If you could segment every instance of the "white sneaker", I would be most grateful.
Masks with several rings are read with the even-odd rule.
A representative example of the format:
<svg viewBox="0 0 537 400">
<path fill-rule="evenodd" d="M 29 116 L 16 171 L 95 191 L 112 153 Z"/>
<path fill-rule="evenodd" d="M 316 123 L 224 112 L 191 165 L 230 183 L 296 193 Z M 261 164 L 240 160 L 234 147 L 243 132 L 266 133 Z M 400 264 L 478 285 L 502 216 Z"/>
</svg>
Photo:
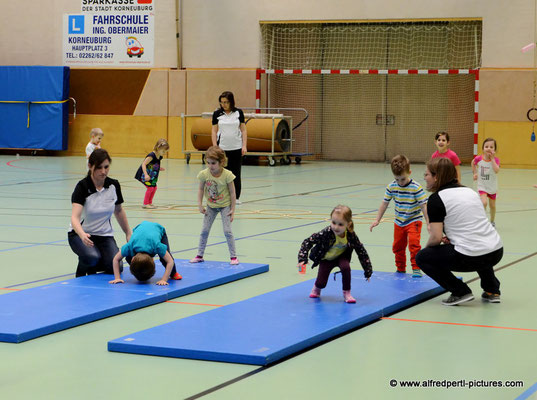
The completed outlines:
<svg viewBox="0 0 537 400">
<path fill-rule="evenodd" d="M 240 205 L 243 203 L 238 199 L 236 199 L 236 205 Z"/>
</svg>

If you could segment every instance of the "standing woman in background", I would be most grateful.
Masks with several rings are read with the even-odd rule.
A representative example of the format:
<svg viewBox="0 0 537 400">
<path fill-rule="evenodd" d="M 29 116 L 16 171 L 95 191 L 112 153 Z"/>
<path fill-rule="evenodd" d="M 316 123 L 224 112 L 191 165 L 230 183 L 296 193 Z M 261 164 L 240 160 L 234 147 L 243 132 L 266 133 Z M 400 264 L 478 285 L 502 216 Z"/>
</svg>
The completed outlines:
<svg viewBox="0 0 537 400">
<path fill-rule="evenodd" d="M 122 207 L 123 199 L 119 182 L 108 177 L 111 159 L 107 151 L 103 149 L 95 149 L 89 157 L 88 162 L 89 170 L 87 176 L 77 184 L 72 195 L 72 206 L 71 225 L 68 235 L 68 242 L 73 252 L 78 256 L 79 260 L 76 272 L 76 277 L 94 274 L 98 272 L 113 273 L 113 258 L 119 250 L 113 235 L 111 220 L 112 215 L 115 215 L 116 219 L 126 236 L 127 243 L 132 235 L 125 211 Z"/>
<path fill-rule="evenodd" d="M 242 156 L 246 154 L 247 150 L 247 133 L 243 111 L 235 107 L 235 102 L 233 92 L 225 91 L 219 97 L 220 108 L 213 113 L 212 122 L 212 142 L 213 146 L 218 146 L 225 151 L 228 160 L 227 167 L 235 176 L 234 183 L 236 195 L 236 204 L 242 204 L 239 200 L 241 193 L 241 176 Z"/>
</svg>

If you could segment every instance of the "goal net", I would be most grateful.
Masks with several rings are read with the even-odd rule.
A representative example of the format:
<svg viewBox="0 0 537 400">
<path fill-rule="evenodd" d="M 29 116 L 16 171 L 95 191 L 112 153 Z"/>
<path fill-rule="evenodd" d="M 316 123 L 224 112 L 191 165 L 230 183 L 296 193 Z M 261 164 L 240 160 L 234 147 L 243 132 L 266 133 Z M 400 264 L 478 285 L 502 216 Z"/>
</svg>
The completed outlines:
<svg viewBox="0 0 537 400">
<path fill-rule="evenodd" d="M 262 24 L 262 67 L 258 71 L 258 107 L 304 107 L 310 112 L 308 141 L 301 127 L 294 131 L 294 150 L 314 154 L 318 159 L 385 161 L 402 152 L 413 161 L 426 161 L 435 149 L 434 134 L 439 131 L 448 131 L 451 137 L 451 146 L 463 161 L 469 161 L 476 151 L 477 129 L 478 72 L 481 50 L 481 21 L 456 21 L 456 22 L 277 24 Z"/>
</svg>

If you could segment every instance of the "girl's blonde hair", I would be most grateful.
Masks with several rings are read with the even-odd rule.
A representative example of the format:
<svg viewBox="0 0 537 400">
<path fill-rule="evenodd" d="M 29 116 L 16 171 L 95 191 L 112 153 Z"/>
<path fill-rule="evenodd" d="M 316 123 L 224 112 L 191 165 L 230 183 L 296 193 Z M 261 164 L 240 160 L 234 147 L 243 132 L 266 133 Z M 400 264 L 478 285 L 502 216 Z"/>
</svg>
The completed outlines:
<svg viewBox="0 0 537 400">
<path fill-rule="evenodd" d="M 90 138 L 94 137 L 95 136 L 100 136 L 104 137 L 104 134 L 101 128 L 93 128 L 90 132 Z"/>
<path fill-rule="evenodd" d="M 348 206 L 339 204 L 332 211 L 330 215 L 331 218 L 334 213 L 339 213 L 348 224 L 347 229 L 350 232 L 354 232 L 354 226 L 352 218 L 352 211 Z"/>
<path fill-rule="evenodd" d="M 164 148 L 164 149 L 169 150 L 169 144 L 166 139 L 165 139 L 162 138 L 158 140 L 155 145 L 153 151 L 157 151 Z"/>
<path fill-rule="evenodd" d="M 225 153 L 220 147 L 216 146 L 212 146 L 207 149 L 205 156 L 205 159 L 212 159 L 218 161 L 223 168 L 227 166 L 227 158 Z"/>
</svg>

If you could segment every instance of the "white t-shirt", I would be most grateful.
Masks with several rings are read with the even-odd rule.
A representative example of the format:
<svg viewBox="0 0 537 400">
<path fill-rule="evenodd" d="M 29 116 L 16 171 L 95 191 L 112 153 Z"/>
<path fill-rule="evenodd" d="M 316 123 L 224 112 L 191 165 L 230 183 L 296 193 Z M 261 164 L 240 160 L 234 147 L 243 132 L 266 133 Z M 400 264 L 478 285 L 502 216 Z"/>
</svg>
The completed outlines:
<svg viewBox="0 0 537 400">
<path fill-rule="evenodd" d="M 86 149 L 86 158 L 88 159 L 89 157 L 96 148 L 99 148 L 98 145 L 93 144 L 91 141 L 87 144 Z"/>
<path fill-rule="evenodd" d="M 478 194 L 470 188 L 451 185 L 442 188 L 430 196 L 427 205 L 427 211 L 430 223 L 443 222 L 444 232 L 457 252 L 469 256 L 478 256 L 490 253 L 503 247 L 500 236 L 490 223 Z"/>
<path fill-rule="evenodd" d="M 107 177 L 105 179 L 103 188 L 98 192 L 90 177 L 86 177 L 77 183 L 72 195 L 71 201 L 83 206 L 81 225 L 87 234 L 101 236 L 113 236 L 113 231 L 111 223 L 111 218 L 114 213 L 116 205 L 122 204 L 124 202 L 119 182 L 117 180 Z M 69 231 L 73 230 L 72 224 L 70 226 Z"/>
<path fill-rule="evenodd" d="M 492 162 L 484 160 L 481 155 L 474 158 L 474 164 L 477 169 L 477 187 L 479 191 L 485 192 L 489 194 L 496 194 L 498 186 L 498 179 L 496 174 L 492 167 Z M 495 157 L 494 159 L 497 165 L 501 165 L 499 159 Z"/>
<path fill-rule="evenodd" d="M 96 145 L 94 144 L 90 141 L 87 145 L 85 150 L 86 152 L 86 168 L 87 172 L 89 170 L 88 163 L 89 158 L 92 153 L 96 148 L 100 148 L 100 145 Z"/>
<path fill-rule="evenodd" d="M 220 108 L 213 113 L 212 121 L 212 125 L 218 125 L 217 139 L 218 145 L 222 150 L 227 151 L 242 149 L 242 133 L 240 129 L 240 124 L 245 122 L 244 115 L 241 109 L 236 109 L 228 114 Z"/>
</svg>

